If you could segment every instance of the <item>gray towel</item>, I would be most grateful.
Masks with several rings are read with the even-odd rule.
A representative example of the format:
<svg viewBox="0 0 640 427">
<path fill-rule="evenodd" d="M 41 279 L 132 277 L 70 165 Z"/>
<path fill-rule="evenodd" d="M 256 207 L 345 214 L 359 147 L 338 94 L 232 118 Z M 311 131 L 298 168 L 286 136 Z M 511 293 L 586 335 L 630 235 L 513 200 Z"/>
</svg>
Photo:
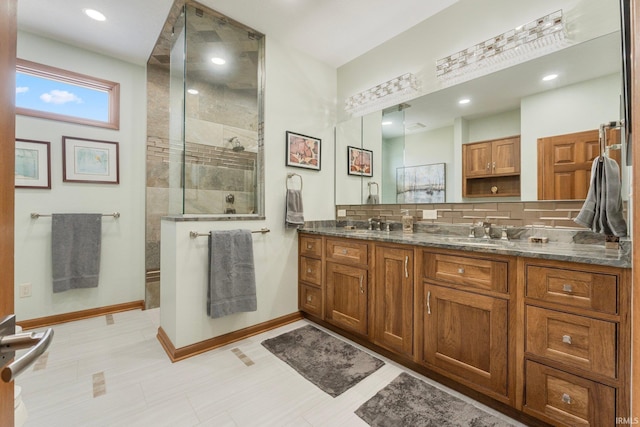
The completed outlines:
<svg viewBox="0 0 640 427">
<path fill-rule="evenodd" d="M 209 281 L 207 296 L 207 314 L 212 318 L 218 318 L 238 312 L 257 311 L 256 289 L 252 237 L 250 230 L 229 230 L 227 231 L 212 231 L 209 240 L 209 254 L 210 258 Z"/>
<path fill-rule="evenodd" d="M 620 171 L 616 161 L 607 157 L 600 157 L 595 159 L 592 165 L 590 187 L 582 209 L 574 220 L 577 223 L 589 228 L 594 232 L 621 237 L 626 236 L 627 230 L 625 219 L 623 218 L 620 180 Z"/>
<path fill-rule="evenodd" d="M 376 193 L 376 195 L 372 195 L 370 194 L 367 199 L 366 204 L 371 204 L 371 205 L 375 204 L 379 204 L 379 197 Z"/>
<path fill-rule="evenodd" d="M 286 197 L 286 212 L 285 225 L 288 227 L 293 227 L 304 226 L 304 219 L 303 210 L 302 195 L 301 190 L 292 189 L 288 189 Z"/>
<path fill-rule="evenodd" d="M 97 287 L 99 280 L 101 245 L 101 234 L 102 214 L 52 214 L 52 269 L 53 289 L 54 293 L 62 292 L 71 289 Z"/>
</svg>

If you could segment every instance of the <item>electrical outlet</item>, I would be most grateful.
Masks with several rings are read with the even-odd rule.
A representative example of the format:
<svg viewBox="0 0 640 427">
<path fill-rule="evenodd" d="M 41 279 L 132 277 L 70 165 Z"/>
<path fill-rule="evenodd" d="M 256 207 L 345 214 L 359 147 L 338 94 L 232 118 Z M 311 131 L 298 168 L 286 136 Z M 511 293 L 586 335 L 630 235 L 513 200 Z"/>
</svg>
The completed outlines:
<svg viewBox="0 0 640 427">
<path fill-rule="evenodd" d="M 337 216 L 340 217 L 346 217 L 346 209 L 338 209 L 337 212 Z"/>
<path fill-rule="evenodd" d="M 19 296 L 20 298 L 31 297 L 32 295 L 32 284 L 30 283 L 24 283 L 19 285 Z"/>
<path fill-rule="evenodd" d="M 437 210 L 423 210 L 422 213 L 423 214 L 422 217 L 424 219 L 436 219 L 438 218 L 437 214 Z"/>
</svg>

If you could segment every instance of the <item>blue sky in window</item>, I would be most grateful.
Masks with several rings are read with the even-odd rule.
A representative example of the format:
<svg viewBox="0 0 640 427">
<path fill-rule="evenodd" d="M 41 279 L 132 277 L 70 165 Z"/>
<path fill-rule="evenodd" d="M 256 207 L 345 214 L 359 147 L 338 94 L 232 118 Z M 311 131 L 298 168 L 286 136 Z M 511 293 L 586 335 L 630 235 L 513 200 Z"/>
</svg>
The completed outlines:
<svg viewBox="0 0 640 427">
<path fill-rule="evenodd" d="M 28 109 L 59 114 L 86 119 L 108 122 L 109 118 L 109 96 L 107 92 L 36 76 L 20 72 L 16 73 L 16 106 Z"/>
</svg>

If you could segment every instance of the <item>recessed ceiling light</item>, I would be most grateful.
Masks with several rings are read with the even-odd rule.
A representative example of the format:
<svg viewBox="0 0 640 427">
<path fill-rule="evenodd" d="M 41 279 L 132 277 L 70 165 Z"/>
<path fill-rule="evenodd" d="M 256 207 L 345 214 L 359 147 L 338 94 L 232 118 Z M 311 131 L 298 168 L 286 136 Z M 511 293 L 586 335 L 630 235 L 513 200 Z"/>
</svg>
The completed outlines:
<svg viewBox="0 0 640 427">
<path fill-rule="evenodd" d="M 215 57 L 211 59 L 212 62 L 217 65 L 222 65 L 226 63 L 226 60 L 222 58 L 218 57 Z"/>
<path fill-rule="evenodd" d="M 105 21 L 106 19 L 105 15 L 98 11 L 93 9 L 83 9 L 84 13 L 89 17 L 97 21 Z"/>
<path fill-rule="evenodd" d="M 189 89 L 186 91 L 190 94 L 195 95 L 199 93 L 199 91 L 195 89 Z"/>
<path fill-rule="evenodd" d="M 394 123 L 391 121 L 383 121 L 381 124 L 384 126 L 392 125 Z"/>
<path fill-rule="evenodd" d="M 551 74 L 544 76 L 542 80 L 545 81 L 550 81 L 555 79 L 559 76 L 556 74 Z"/>
<path fill-rule="evenodd" d="M 457 102 L 462 105 L 470 103 L 472 101 L 468 98 L 464 98 L 462 99 L 461 99 Z"/>
</svg>

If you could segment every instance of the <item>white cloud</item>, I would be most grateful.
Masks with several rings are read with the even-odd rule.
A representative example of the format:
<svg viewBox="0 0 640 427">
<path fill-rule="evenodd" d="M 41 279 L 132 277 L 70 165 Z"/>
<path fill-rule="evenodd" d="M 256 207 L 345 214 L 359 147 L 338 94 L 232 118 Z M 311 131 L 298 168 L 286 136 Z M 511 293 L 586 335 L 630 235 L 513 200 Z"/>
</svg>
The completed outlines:
<svg viewBox="0 0 640 427">
<path fill-rule="evenodd" d="M 50 92 L 42 94 L 40 97 L 41 100 L 47 103 L 60 104 L 64 104 L 69 102 L 82 103 L 82 99 L 72 93 L 66 91 L 60 90 L 51 90 Z"/>
<path fill-rule="evenodd" d="M 16 94 L 24 93 L 28 91 L 29 89 L 29 87 L 16 87 Z"/>
</svg>

